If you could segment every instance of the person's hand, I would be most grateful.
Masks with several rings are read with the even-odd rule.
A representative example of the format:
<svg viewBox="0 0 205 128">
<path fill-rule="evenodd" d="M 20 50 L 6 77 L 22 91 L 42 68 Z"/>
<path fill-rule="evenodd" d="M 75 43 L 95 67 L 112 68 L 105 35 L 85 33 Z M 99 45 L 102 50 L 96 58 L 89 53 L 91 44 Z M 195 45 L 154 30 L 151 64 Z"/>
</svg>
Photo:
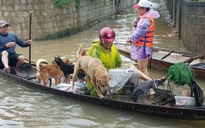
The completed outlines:
<svg viewBox="0 0 205 128">
<path fill-rule="evenodd" d="M 31 45 L 32 44 L 32 40 L 28 40 L 27 43 L 27 44 Z"/>
<path fill-rule="evenodd" d="M 14 42 L 10 42 L 5 45 L 8 47 L 13 47 L 17 44 Z"/>
<path fill-rule="evenodd" d="M 129 44 L 131 44 L 133 42 L 129 39 L 131 38 L 127 38 L 126 42 Z"/>
</svg>

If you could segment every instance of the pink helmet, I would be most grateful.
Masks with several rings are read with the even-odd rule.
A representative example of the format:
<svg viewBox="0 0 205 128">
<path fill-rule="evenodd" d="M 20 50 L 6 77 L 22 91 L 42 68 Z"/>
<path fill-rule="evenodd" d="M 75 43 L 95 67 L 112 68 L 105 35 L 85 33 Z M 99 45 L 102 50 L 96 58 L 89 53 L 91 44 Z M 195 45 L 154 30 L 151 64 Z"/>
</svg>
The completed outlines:
<svg viewBox="0 0 205 128">
<path fill-rule="evenodd" d="M 99 36 L 101 37 L 99 38 L 105 42 L 109 43 L 113 43 L 115 39 L 115 33 L 113 29 L 112 31 L 112 29 L 108 27 L 103 27 L 105 28 L 101 29 Z"/>
</svg>

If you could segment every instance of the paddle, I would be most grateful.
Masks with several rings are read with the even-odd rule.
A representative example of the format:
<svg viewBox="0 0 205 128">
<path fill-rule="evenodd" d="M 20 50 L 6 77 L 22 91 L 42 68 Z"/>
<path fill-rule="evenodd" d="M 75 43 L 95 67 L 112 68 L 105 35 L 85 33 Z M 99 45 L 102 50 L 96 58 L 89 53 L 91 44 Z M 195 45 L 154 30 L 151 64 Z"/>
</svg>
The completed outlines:
<svg viewBox="0 0 205 128">
<path fill-rule="evenodd" d="M 161 58 L 161 60 L 162 60 L 169 56 L 170 54 L 171 56 L 171 53 L 175 52 L 173 50 L 171 51 Z"/>
<path fill-rule="evenodd" d="M 31 31 L 32 17 L 32 13 L 30 11 L 30 15 L 29 26 L 29 40 L 31 40 Z M 29 60 L 31 60 L 31 44 L 29 47 Z M 31 63 L 31 61 L 28 62 Z"/>
<path fill-rule="evenodd" d="M 182 62 L 187 63 L 188 63 L 188 65 L 194 60 L 201 58 L 204 58 L 204 55 L 200 55 L 202 54 L 195 56 L 188 59 Z"/>
<path fill-rule="evenodd" d="M 152 54 L 150 55 L 149 64 L 149 70 L 151 70 L 152 64 Z"/>
<path fill-rule="evenodd" d="M 30 63 L 37 64 L 35 62 L 26 58 L 23 58 Z"/>
<path fill-rule="evenodd" d="M 122 45 L 126 45 L 130 46 L 130 44 L 126 43 L 113 43 L 116 44 Z"/>
</svg>

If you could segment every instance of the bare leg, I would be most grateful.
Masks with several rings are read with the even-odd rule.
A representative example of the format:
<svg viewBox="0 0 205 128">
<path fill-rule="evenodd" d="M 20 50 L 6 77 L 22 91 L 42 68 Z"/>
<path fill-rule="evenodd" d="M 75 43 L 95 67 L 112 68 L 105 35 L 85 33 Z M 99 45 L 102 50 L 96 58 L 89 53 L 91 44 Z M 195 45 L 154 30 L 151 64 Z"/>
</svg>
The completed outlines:
<svg viewBox="0 0 205 128">
<path fill-rule="evenodd" d="M 22 64 L 23 66 L 24 60 L 24 58 L 21 54 L 18 58 L 18 62 L 16 64 L 16 68 L 15 69 L 16 75 L 21 76 L 21 73 L 19 72 L 19 68 Z"/>
<path fill-rule="evenodd" d="M 152 80 L 152 78 L 151 78 L 145 74 L 141 71 L 137 69 L 134 65 L 129 65 L 130 69 L 132 69 L 139 73 L 139 77 L 144 80 Z"/>
<path fill-rule="evenodd" d="M 3 51 L 2 54 L 2 58 L 1 59 L 3 64 L 5 68 L 4 69 L 5 72 L 9 73 L 10 72 L 10 68 L 8 64 L 9 63 L 8 56 L 8 52 L 7 51 Z"/>
<path fill-rule="evenodd" d="M 147 68 L 148 62 L 148 58 L 145 60 L 137 60 L 138 64 L 139 70 L 145 74 L 145 75 L 149 76 L 149 73 Z"/>
<path fill-rule="evenodd" d="M 140 78 L 144 80 L 152 80 L 152 78 L 151 78 L 139 70 L 138 70 Z"/>
</svg>

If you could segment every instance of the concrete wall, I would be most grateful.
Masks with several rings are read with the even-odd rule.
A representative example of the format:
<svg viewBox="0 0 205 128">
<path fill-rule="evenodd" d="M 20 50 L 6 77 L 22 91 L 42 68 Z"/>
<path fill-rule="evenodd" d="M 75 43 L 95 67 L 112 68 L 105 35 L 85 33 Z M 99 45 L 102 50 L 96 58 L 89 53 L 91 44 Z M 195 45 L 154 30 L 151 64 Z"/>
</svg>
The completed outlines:
<svg viewBox="0 0 205 128">
<path fill-rule="evenodd" d="M 189 51 L 196 52 L 200 53 L 205 54 L 205 2 L 193 2 L 183 1 L 182 4 L 182 11 L 181 16 L 182 14 L 181 27 L 181 38 L 184 45 Z"/>
<path fill-rule="evenodd" d="M 174 28 L 175 26 L 179 33 L 179 38 L 183 43 L 185 48 L 190 51 L 193 52 L 204 54 L 205 54 L 205 9 L 205 1 L 203 0 L 194 1 L 190 0 L 165 0 L 168 10 L 170 13 L 171 17 L 174 22 Z"/>
<path fill-rule="evenodd" d="M 45 38 L 49 39 L 67 36 L 71 34 L 75 33 L 93 25 L 94 24 L 111 16 L 115 14 L 115 4 L 116 0 L 106 0 L 102 3 L 101 0 L 81 0 L 79 10 L 77 10 L 76 5 L 76 1 L 72 0 L 68 7 L 61 7 L 55 8 L 53 4 L 53 0 L 0 0 L 0 19 L 8 21 L 11 25 L 10 30 L 23 39 L 29 39 L 29 14 L 32 13 L 32 39 L 39 39 Z M 137 0 L 120 0 L 120 7 L 123 9 L 128 8 L 135 4 Z"/>
</svg>

